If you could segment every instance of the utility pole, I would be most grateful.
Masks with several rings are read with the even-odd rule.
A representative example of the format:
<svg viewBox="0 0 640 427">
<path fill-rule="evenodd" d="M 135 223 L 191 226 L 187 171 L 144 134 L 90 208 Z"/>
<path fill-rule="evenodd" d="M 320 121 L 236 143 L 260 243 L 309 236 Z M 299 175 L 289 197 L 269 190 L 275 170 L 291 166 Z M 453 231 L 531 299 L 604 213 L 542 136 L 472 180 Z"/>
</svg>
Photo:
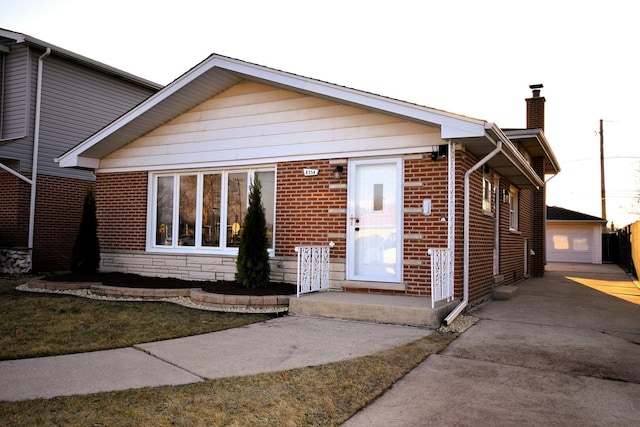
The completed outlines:
<svg viewBox="0 0 640 427">
<path fill-rule="evenodd" d="M 600 138 L 600 158 L 601 180 L 601 206 L 602 218 L 606 220 L 606 198 L 605 181 L 604 158 L 604 144 L 603 125 L 603 121 L 604 120 L 600 119 L 600 126 L 599 130 Z"/>
</svg>

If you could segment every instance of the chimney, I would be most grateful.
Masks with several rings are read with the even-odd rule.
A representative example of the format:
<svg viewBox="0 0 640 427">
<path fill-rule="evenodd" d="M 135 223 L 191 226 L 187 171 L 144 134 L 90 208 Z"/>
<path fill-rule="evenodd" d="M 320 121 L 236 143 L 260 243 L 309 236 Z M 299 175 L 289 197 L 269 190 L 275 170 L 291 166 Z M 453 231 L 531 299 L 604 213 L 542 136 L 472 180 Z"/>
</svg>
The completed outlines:
<svg viewBox="0 0 640 427">
<path fill-rule="evenodd" d="M 532 90 L 532 97 L 527 99 L 526 98 L 527 108 L 527 129 L 531 129 L 538 128 L 544 130 L 545 119 L 544 108 L 545 98 L 540 96 L 541 89 L 543 88 L 543 84 L 533 84 L 529 86 Z"/>
<path fill-rule="evenodd" d="M 535 255 L 532 256 L 530 267 L 531 274 L 535 277 L 540 277 L 544 276 L 546 260 L 546 244 L 545 240 L 546 232 L 546 185 L 533 191 L 533 198 L 532 225 L 533 237 L 530 243 L 530 247 Z M 527 109 L 527 129 L 540 129 L 544 130 L 545 120 L 544 108 L 545 98 L 540 96 L 541 89 L 543 88 L 543 84 L 534 84 L 529 86 L 532 90 L 532 97 L 526 99 Z M 544 180 L 545 162 L 544 156 L 532 158 L 532 166 L 538 175 Z"/>
</svg>

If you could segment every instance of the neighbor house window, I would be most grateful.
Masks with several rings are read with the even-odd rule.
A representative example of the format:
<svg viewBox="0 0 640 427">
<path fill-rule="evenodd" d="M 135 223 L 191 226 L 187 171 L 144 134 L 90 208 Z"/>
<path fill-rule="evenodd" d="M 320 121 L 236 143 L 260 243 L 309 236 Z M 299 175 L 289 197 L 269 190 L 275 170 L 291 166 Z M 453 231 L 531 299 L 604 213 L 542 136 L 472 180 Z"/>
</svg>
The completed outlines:
<svg viewBox="0 0 640 427">
<path fill-rule="evenodd" d="M 203 171 L 184 173 L 180 172 L 151 174 L 150 184 L 151 201 L 150 206 L 151 247 L 166 250 L 224 251 L 228 249 L 235 250 L 239 245 L 244 218 L 247 210 L 249 187 L 256 177 L 260 180 L 262 187 L 262 201 L 267 221 L 267 232 L 270 249 L 273 249 L 275 206 L 275 170 L 263 170 Z"/>
<path fill-rule="evenodd" d="M 509 228 L 512 230 L 518 230 L 519 204 L 519 192 L 515 187 L 511 187 L 509 191 Z"/>
</svg>

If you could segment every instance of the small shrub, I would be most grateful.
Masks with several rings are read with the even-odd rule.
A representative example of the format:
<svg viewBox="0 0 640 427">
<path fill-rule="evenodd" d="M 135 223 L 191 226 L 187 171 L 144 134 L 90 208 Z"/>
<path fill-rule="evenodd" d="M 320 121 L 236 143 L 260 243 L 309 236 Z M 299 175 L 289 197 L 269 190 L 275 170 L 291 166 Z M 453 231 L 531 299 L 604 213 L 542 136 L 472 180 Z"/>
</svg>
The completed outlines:
<svg viewBox="0 0 640 427">
<path fill-rule="evenodd" d="M 270 268 L 269 261 L 267 227 L 265 214 L 261 199 L 261 184 L 257 176 L 252 182 L 250 186 L 249 200 L 247 212 L 244 218 L 242 231 L 236 265 L 236 273 L 235 278 L 238 283 L 247 288 L 268 287 L 270 280 Z"/>
<path fill-rule="evenodd" d="M 72 251 L 71 270 L 76 273 L 87 274 L 94 274 L 99 270 L 100 258 L 99 240 L 97 234 L 98 223 L 97 223 L 95 199 L 92 185 L 89 185 L 87 191 L 84 201 L 82 217 L 78 234 Z"/>
</svg>

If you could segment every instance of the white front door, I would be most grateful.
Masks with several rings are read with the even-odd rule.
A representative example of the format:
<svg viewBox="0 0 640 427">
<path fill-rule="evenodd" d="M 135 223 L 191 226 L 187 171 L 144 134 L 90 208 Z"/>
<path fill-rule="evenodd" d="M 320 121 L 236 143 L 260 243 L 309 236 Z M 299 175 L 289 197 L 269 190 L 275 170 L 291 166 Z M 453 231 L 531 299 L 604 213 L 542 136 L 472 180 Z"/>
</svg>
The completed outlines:
<svg viewBox="0 0 640 427">
<path fill-rule="evenodd" d="M 376 160 L 360 160 L 349 162 L 349 188 L 347 226 L 347 279 L 352 280 L 388 282 L 402 282 L 402 224 L 402 163 L 400 159 L 380 159 Z"/>
</svg>

